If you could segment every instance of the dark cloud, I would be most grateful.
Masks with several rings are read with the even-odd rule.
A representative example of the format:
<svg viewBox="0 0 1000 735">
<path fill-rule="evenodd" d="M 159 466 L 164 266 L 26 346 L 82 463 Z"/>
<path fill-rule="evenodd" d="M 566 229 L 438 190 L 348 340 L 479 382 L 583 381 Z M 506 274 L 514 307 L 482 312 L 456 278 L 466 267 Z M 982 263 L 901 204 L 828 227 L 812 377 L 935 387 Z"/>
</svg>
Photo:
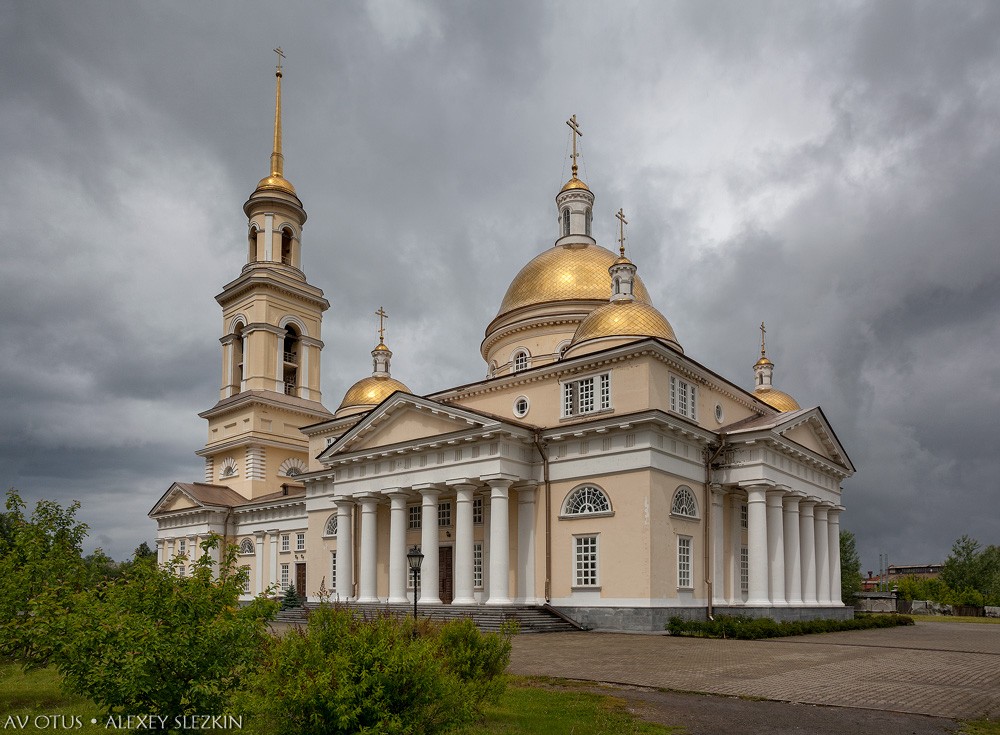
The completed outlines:
<svg viewBox="0 0 1000 735">
<path fill-rule="evenodd" d="M 763 319 L 778 384 L 805 404 L 821 404 L 860 470 L 845 486 L 845 526 L 855 531 L 867 567 L 885 550 L 897 561 L 939 561 L 962 532 L 1000 543 L 995 498 L 1000 467 L 988 444 L 1000 392 L 998 219 L 1000 10 L 994 3 L 883 3 L 815 6 L 783 3 L 620 3 L 614 9 L 526 2 L 464 6 L 374 0 L 319 9 L 251 2 L 118 4 L 94 1 L 65 4 L 14 2 L 0 10 L 1 165 L 12 177 L 0 209 L 7 225 L 0 272 L 1 481 L 33 497 L 80 498 L 96 539 L 118 558 L 154 533 L 144 515 L 171 481 L 200 478 L 204 423 L 195 416 L 218 398 L 220 317 L 213 296 L 239 272 L 246 245 L 241 204 L 268 166 L 275 44 L 285 47 L 285 170 L 310 212 L 303 239 L 305 270 L 333 304 L 324 321 L 323 400 L 333 409 L 349 385 L 369 372 L 377 306 L 388 309 L 394 375 L 421 393 L 482 378 L 479 343 L 513 275 L 556 237 L 553 197 L 569 174 L 564 119 L 575 113 L 584 125 L 584 175 L 597 195 L 594 229 L 602 244 L 613 243 L 617 207 L 630 213 L 629 247 L 645 281 L 691 357 L 749 388 Z"/>
</svg>

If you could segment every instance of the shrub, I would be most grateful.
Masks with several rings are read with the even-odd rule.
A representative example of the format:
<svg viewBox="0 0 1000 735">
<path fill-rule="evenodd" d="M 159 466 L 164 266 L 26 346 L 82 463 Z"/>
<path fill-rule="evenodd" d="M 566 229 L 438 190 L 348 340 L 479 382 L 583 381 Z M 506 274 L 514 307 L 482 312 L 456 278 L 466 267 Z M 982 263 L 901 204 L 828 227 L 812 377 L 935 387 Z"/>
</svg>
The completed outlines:
<svg viewBox="0 0 1000 735">
<path fill-rule="evenodd" d="M 673 635 L 686 635 L 699 637 L 744 639 L 748 640 L 849 630 L 893 627 L 901 625 L 914 625 L 912 617 L 897 615 L 884 615 L 870 616 L 861 614 L 851 620 L 840 620 L 822 619 L 803 621 L 788 621 L 778 622 L 769 618 L 753 618 L 741 616 L 717 616 L 715 620 L 701 621 L 687 621 L 677 617 L 671 617 L 665 629 Z"/>
<path fill-rule="evenodd" d="M 483 702 L 499 697 L 505 686 L 503 674 L 510 656 L 510 630 L 501 635 L 479 633 L 470 621 L 451 622 L 442 626 L 397 619 L 385 614 L 365 619 L 345 609 L 324 604 L 312 611 L 306 630 L 295 629 L 268 644 L 263 664 L 250 678 L 236 700 L 237 711 L 248 716 L 246 725 L 255 732 L 311 734 L 330 733 L 403 733 L 418 735 L 440 732 L 475 719 Z"/>
</svg>

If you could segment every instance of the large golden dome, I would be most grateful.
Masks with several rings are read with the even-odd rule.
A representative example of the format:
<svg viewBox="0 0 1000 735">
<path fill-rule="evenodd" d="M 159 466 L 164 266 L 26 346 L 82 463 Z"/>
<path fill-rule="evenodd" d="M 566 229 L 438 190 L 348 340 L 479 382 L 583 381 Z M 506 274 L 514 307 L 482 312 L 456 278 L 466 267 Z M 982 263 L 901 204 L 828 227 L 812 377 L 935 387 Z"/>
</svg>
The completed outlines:
<svg viewBox="0 0 1000 735">
<path fill-rule="evenodd" d="M 656 337 L 672 343 L 677 349 L 682 351 L 671 326 L 665 317 L 652 305 L 636 301 L 608 302 L 593 311 L 579 324 L 571 345 L 577 345 L 585 341 L 605 337 Z"/>
<path fill-rule="evenodd" d="M 409 388 L 399 381 L 387 376 L 369 376 L 358 381 L 348 390 L 338 409 L 338 413 L 345 409 L 353 407 L 374 407 L 397 391 L 410 392 Z"/>
<path fill-rule="evenodd" d="M 554 246 L 544 251 L 529 262 L 514 278 L 506 293 L 497 316 L 525 306 L 553 301 L 593 300 L 606 302 L 611 291 L 611 278 L 609 269 L 619 255 L 595 244 L 589 244 L 582 246 Z M 634 285 L 634 294 L 637 301 L 649 303 L 650 297 L 640 278 L 636 277 Z"/>
<path fill-rule="evenodd" d="M 785 392 L 772 388 L 759 388 L 754 391 L 755 396 L 772 407 L 781 412 L 789 412 L 799 410 L 802 408 L 795 399 Z"/>
</svg>

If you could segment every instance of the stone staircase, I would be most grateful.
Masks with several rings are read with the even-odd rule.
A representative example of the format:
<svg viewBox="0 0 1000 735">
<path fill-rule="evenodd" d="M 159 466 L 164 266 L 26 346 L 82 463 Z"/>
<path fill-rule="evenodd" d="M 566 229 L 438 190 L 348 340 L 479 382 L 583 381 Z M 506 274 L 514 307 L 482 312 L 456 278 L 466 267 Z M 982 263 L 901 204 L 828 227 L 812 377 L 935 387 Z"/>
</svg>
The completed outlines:
<svg viewBox="0 0 1000 735">
<path fill-rule="evenodd" d="M 505 621 L 517 620 L 519 633 L 570 632 L 584 630 L 582 626 L 548 605 L 541 606 L 521 605 L 494 607 L 475 605 L 419 605 L 417 616 L 439 622 L 470 617 L 480 631 L 487 632 L 498 632 Z M 354 611 L 363 616 L 391 615 L 398 617 L 408 617 L 413 615 L 413 605 L 391 605 L 384 603 L 340 603 L 341 607 Z M 305 607 L 280 611 L 275 620 L 280 623 L 305 625 L 310 608 L 317 606 L 313 603 L 307 603 Z"/>
</svg>

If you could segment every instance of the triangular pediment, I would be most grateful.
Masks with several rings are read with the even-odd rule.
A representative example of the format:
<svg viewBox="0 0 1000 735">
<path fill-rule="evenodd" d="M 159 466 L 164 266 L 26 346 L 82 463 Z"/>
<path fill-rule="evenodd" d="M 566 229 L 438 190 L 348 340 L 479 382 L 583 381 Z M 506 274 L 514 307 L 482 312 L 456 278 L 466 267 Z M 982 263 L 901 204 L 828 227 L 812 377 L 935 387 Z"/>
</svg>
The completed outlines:
<svg viewBox="0 0 1000 735">
<path fill-rule="evenodd" d="M 396 392 L 373 410 L 337 441 L 319 455 L 320 460 L 331 460 L 336 456 L 350 453 L 371 451 L 379 448 L 422 444 L 437 438 L 445 439 L 471 432 L 500 430 L 505 423 L 494 417 L 400 392 Z"/>
<path fill-rule="evenodd" d="M 775 415 L 759 417 L 738 424 L 722 431 L 733 440 L 754 441 L 768 438 L 777 439 L 795 448 L 808 450 L 809 453 L 840 466 L 852 473 L 856 470 L 819 406 Z"/>
<path fill-rule="evenodd" d="M 229 508 L 244 504 L 249 501 L 227 486 L 198 483 L 185 483 L 175 482 L 170 487 L 161 497 L 148 514 L 151 517 L 172 512 L 194 509 L 212 509 Z"/>
</svg>

